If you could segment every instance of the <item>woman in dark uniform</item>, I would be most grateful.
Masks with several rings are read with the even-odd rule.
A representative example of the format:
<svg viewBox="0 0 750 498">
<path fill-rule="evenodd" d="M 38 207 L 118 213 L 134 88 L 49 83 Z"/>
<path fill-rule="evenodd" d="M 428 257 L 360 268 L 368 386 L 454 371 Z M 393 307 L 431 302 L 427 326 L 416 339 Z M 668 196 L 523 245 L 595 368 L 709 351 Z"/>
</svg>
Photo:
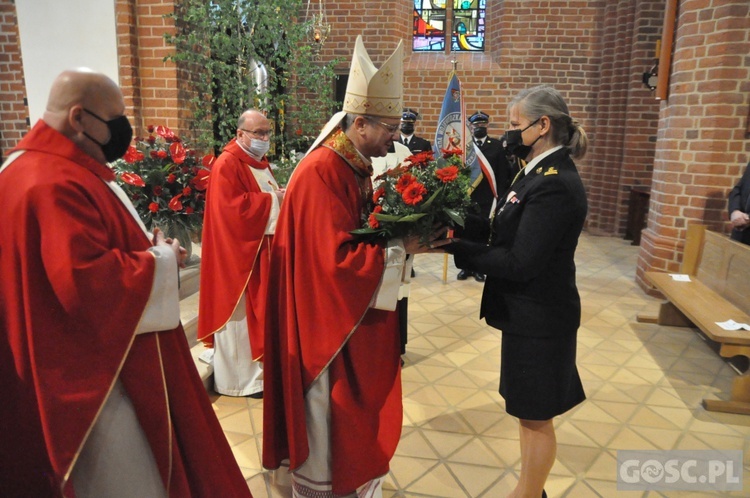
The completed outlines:
<svg viewBox="0 0 750 498">
<path fill-rule="evenodd" d="M 495 214 L 490 220 L 471 219 L 456 241 L 447 248 L 455 257 L 457 267 L 487 275 L 480 312 L 488 324 L 502 331 L 500 393 L 505 399 L 507 412 L 520 419 L 521 470 L 518 484 L 510 497 L 543 496 L 544 483 L 555 461 L 556 445 L 553 418 L 582 402 L 585 396 L 575 363 L 577 331 L 580 324 L 581 304 L 575 281 L 574 254 L 587 212 L 587 202 L 584 187 L 572 158 L 582 158 L 588 145 L 585 132 L 569 114 L 567 106 L 560 94 L 550 86 L 538 86 L 521 91 L 509 104 L 510 129 L 504 138 L 507 152 L 528 162 L 501 200 Z"/>
</svg>

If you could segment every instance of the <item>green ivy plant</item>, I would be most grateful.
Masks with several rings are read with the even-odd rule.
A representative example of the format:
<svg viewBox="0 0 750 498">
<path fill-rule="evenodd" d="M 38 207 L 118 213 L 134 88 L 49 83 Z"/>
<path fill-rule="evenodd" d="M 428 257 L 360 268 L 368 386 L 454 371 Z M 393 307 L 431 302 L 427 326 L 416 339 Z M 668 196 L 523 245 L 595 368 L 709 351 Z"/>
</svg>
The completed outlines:
<svg viewBox="0 0 750 498">
<path fill-rule="evenodd" d="M 235 135 L 237 118 L 246 108 L 255 107 L 265 111 L 276 127 L 269 158 L 288 158 L 291 150 L 305 150 L 335 109 L 334 90 L 334 68 L 339 60 L 318 61 L 316 43 L 309 40 L 310 22 L 304 20 L 304 0 L 185 0 L 177 5 L 173 15 L 177 33 L 165 35 L 166 41 L 176 49 L 164 59 L 174 61 L 188 95 L 192 120 L 190 126 L 194 143 L 217 152 Z M 267 72 L 267 84 L 259 89 L 257 63 L 262 63 Z"/>
</svg>

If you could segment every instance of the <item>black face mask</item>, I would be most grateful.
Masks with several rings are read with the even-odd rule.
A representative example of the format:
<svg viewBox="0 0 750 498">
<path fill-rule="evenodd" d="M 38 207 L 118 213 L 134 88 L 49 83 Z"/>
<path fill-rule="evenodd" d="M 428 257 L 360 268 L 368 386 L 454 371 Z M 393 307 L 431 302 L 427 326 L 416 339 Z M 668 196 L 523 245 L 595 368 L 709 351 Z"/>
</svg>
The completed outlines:
<svg viewBox="0 0 750 498">
<path fill-rule="evenodd" d="M 101 143 L 84 131 L 84 135 L 95 143 L 100 146 L 107 162 L 112 162 L 122 157 L 129 147 L 133 134 L 132 128 L 126 116 L 120 116 L 111 120 L 107 121 L 96 114 L 84 108 L 84 111 L 107 125 L 110 135 L 110 139 L 105 143 Z"/>
<path fill-rule="evenodd" d="M 410 135 L 414 133 L 415 127 L 413 123 L 402 123 L 401 127 L 400 128 L 401 132 L 405 135 Z"/>
<path fill-rule="evenodd" d="M 473 130 L 473 134 L 474 138 L 479 139 L 481 140 L 487 136 L 487 128 L 485 127 L 477 127 Z"/>
<path fill-rule="evenodd" d="M 540 117 L 529 125 L 522 130 L 516 129 L 507 131 L 500 140 L 505 149 L 506 156 L 514 156 L 520 159 L 525 159 L 531 151 L 532 147 L 541 136 L 537 137 L 532 144 L 528 145 L 523 144 L 522 133 L 539 121 Z"/>
</svg>

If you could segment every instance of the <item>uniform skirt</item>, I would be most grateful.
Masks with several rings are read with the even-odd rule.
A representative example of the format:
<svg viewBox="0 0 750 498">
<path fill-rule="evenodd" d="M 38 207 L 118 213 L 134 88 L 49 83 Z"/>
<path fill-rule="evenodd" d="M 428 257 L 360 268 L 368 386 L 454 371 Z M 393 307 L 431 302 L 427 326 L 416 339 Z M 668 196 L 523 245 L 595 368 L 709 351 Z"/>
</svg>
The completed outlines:
<svg viewBox="0 0 750 498">
<path fill-rule="evenodd" d="M 502 339 L 499 393 L 505 398 L 507 413 L 521 419 L 532 420 L 547 420 L 565 412 L 585 400 L 585 393 L 576 366 L 576 350 L 577 334 L 573 333 L 550 337 L 532 337 L 503 333 Z"/>
</svg>

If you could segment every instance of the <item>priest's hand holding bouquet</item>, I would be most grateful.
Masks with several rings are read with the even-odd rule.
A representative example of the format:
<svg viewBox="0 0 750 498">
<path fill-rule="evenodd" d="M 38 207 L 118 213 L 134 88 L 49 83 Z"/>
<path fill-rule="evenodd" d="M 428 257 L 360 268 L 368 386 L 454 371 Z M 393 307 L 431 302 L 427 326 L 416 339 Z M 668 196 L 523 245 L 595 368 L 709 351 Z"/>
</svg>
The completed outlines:
<svg viewBox="0 0 750 498">
<path fill-rule="evenodd" d="M 417 242 L 414 246 L 421 246 L 433 249 L 449 242 L 434 239 L 447 231 L 447 227 L 463 226 L 466 217 L 473 205 L 468 192 L 470 185 L 470 170 L 461 161 L 460 150 L 444 151 L 444 156 L 435 160 L 431 151 L 419 153 L 408 157 L 398 166 L 390 169 L 375 178 L 372 206 L 362 228 L 353 231 L 354 234 L 365 236 L 381 236 L 387 238 L 404 237 L 406 244 Z"/>
</svg>

